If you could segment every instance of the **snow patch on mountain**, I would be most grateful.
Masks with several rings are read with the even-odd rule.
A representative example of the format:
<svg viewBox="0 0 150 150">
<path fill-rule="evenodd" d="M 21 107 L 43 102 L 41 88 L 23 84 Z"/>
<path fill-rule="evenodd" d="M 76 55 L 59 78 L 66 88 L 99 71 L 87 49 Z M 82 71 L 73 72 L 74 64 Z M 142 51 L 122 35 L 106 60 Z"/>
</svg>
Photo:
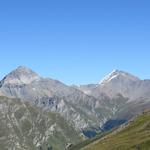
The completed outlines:
<svg viewBox="0 0 150 150">
<path fill-rule="evenodd" d="M 124 78 L 134 81 L 136 81 L 141 80 L 139 78 L 132 75 L 128 73 L 115 69 L 114 70 L 102 79 L 99 83 L 99 85 L 103 85 L 110 82 L 111 81 L 118 78 Z"/>
</svg>

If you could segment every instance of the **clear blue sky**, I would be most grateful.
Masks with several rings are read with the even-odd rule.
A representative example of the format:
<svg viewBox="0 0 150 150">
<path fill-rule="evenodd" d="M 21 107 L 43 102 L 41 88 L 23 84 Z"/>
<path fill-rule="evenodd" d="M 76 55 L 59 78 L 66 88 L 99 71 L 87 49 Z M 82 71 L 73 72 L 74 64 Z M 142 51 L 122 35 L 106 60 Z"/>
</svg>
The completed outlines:
<svg viewBox="0 0 150 150">
<path fill-rule="evenodd" d="M 43 76 L 49 76 L 53 78 L 58 79 L 68 84 L 77 84 L 96 83 L 104 76 L 115 68 L 116 69 L 124 70 L 134 74 L 142 78 L 150 78 L 150 0 L 2 0 L 0 2 L 0 78 L 1 78 L 13 69 L 20 65 L 28 66 Z"/>
</svg>

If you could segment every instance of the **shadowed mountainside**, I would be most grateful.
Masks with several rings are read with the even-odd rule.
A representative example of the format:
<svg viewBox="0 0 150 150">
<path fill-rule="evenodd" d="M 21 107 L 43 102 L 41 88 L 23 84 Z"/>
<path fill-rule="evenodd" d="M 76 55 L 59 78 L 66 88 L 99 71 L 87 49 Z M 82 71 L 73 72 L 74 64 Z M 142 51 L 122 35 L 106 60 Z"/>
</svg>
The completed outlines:
<svg viewBox="0 0 150 150">
<path fill-rule="evenodd" d="M 150 111 L 146 111 L 144 112 L 133 119 L 128 122 L 130 123 L 127 123 L 121 126 L 117 129 L 112 131 L 109 133 L 107 133 L 99 138 L 96 139 L 91 142 L 88 145 L 84 144 L 84 148 L 81 144 L 81 146 L 77 148 L 72 148 L 72 150 L 149 150 L 150 146 Z"/>
</svg>

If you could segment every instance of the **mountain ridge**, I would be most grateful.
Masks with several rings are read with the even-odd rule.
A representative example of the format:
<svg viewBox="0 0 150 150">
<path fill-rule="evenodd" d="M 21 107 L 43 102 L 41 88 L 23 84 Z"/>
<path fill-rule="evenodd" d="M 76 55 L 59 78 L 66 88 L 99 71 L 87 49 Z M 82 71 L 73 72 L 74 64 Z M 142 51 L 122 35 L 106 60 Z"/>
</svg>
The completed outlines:
<svg viewBox="0 0 150 150">
<path fill-rule="evenodd" d="M 18 67 L 14 70 L 7 74 L 1 81 L 1 85 L 4 84 L 28 84 L 35 80 L 41 79 L 40 78 L 40 76 L 36 73 L 30 69 L 24 66 L 20 66 Z"/>
<path fill-rule="evenodd" d="M 126 77 L 133 81 L 136 81 L 141 80 L 139 78 L 128 73 L 127 72 L 116 69 L 114 69 L 114 70 L 103 78 L 99 83 L 99 85 L 103 84 L 102 85 L 116 78 Z"/>
<path fill-rule="evenodd" d="M 91 132 L 93 136 L 100 132 L 103 132 L 103 126 L 107 129 L 106 125 L 110 127 L 111 120 L 113 119 L 113 124 L 119 125 L 122 119 L 127 121 L 140 112 L 144 109 L 150 107 L 150 80 L 141 80 L 137 77 L 125 72 L 117 70 L 110 74 L 103 80 L 103 84 L 93 84 L 77 86 L 69 86 L 65 84 L 60 81 L 49 78 L 44 78 L 40 76 L 29 68 L 21 66 L 11 72 L 3 78 L 0 82 L 0 95 L 2 95 L 10 98 L 10 101 L 14 98 L 20 99 L 22 102 L 29 103 L 33 106 L 41 109 L 44 111 L 56 114 L 59 114 L 61 118 L 65 120 L 68 124 L 72 126 L 75 131 L 84 138 Z"/>
</svg>

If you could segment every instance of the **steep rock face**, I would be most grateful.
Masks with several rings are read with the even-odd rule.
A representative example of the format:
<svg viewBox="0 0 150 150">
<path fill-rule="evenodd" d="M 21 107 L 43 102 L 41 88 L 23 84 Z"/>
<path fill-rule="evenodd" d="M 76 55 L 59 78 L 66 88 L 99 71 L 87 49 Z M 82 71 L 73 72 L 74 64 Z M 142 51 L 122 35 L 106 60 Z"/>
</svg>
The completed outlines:
<svg viewBox="0 0 150 150">
<path fill-rule="evenodd" d="M 99 83 L 99 85 L 103 85 L 110 82 L 121 82 L 121 81 L 125 84 L 126 83 L 127 84 L 132 81 L 133 82 L 139 81 L 140 79 L 139 78 L 132 75 L 126 72 L 118 70 L 113 70 L 112 72 L 105 77 L 104 76 L 104 80 L 103 78 Z"/>
<path fill-rule="evenodd" d="M 22 66 L 19 66 L 19 67 L 6 76 L 5 76 L 3 80 L 2 80 L 0 85 L 8 85 L 8 84 L 12 85 L 10 84 L 15 85 L 13 84 L 17 85 L 28 84 L 32 82 L 33 81 L 38 80 L 41 78 L 37 75 L 39 74 L 37 74 L 30 69 L 26 67 Z"/>
<path fill-rule="evenodd" d="M 20 99 L 12 99 L 5 97 L 0 96 L 0 125 L 1 123 L 0 130 L 0 143 L 1 149 L 5 150 L 9 149 L 22 150 L 42 150 L 40 149 L 48 150 L 53 147 L 53 150 L 64 150 L 67 143 L 71 143 L 73 144 L 77 143 L 81 140 L 80 133 L 75 131 L 72 125 L 70 124 L 59 115 L 51 112 L 48 112 L 42 109 L 32 105 L 29 103 L 20 101 Z"/>
<path fill-rule="evenodd" d="M 80 90 L 86 94 L 88 95 L 92 95 L 92 91 L 94 91 L 94 89 L 99 85 L 97 84 L 90 84 L 86 85 L 74 86 L 74 88 L 76 88 Z"/>
<path fill-rule="evenodd" d="M 111 119 L 118 120 L 127 120 L 131 118 L 145 109 L 150 108 L 150 80 L 141 80 L 137 77 L 125 72 L 117 70 L 114 70 L 102 80 L 97 84 L 90 86 L 92 85 L 84 85 L 77 88 L 82 91 L 86 94 L 90 95 L 98 99 L 100 99 L 101 104 L 106 108 L 113 109 L 114 111 L 114 115 L 112 116 L 111 114 Z M 119 100 L 116 100 L 118 96 L 120 97 Z"/>
<path fill-rule="evenodd" d="M 101 127 L 110 119 L 118 115 L 118 113 L 122 113 L 124 108 L 129 106 L 128 103 L 133 104 L 129 102 L 140 100 L 142 98 L 148 99 L 150 96 L 150 80 L 142 80 L 128 73 L 121 71 L 116 70 L 103 79 L 99 84 L 91 84 L 78 87 L 70 87 L 66 85 L 59 81 L 48 78 L 43 78 L 30 69 L 26 67 L 19 67 L 6 76 L 0 83 L 0 94 L 10 97 L 19 98 L 23 100 L 31 103 L 36 106 L 40 107 L 49 112 L 57 113 L 73 126 L 75 130 L 81 132 L 86 129 L 97 128 Z"/>
<path fill-rule="evenodd" d="M 134 101 L 131 101 L 129 102 L 125 105 L 118 111 L 119 112 L 115 114 L 112 118 L 115 119 L 126 119 L 128 120 L 140 113 L 147 109 L 150 109 L 150 98 L 145 98 L 143 99 L 138 100 Z"/>
<path fill-rule="evenodd" d="M 128 73 L 122 71 L 116 70 L 114 71 L 102 80 L 97 87 L 97 90 L 101 91 L 99 92 L 104 92 L 106 94 L 111 97 L 115 97 L 118 94 L 120 94 L 124 96 L 125 97 L 126 97 L 130 98 L 132 94 L 133 90 L 131 89 L 134 89 L 136 85 L 137 82 L 140 82 L 140 79 Z"/>
<path fill-rule="evenodd" d="M 130 102 L 131 101 L 136 100 L 142 98 L 149 98 L 150 96 L 150 80 L 141 80 L 137 77 L 130 74 L 129 73 L 117 70 L 114 70 L 102 80 L 98 83 L 100 84 L 94 84 L 96 85 L 91 87 L 84 85 L 84 89 L 82 85 L 80 89 L 82 91 L 97 98 L 107 95 L 109 98 L 113 98 L 120 94 L 124 97 L 128 98 Z M 88 93 L 87 92 L 88 90 Z"/>
<path fill-rule="evenodd" d="M 31 102 L 32 104 L 36 104 L 37 106 L 42 107 L 47 110 L 59 113 L 60 115 L 73 124 L 76 130 L 80 130 L 91 127 L 98 127 L 106 121 L 113 113 L 112 109 L 104 108 L 99 100 L 91 96 L 89 96 L 85 94 L 81 91 L 72 87 L 70 87 L 64 84 L 59 81 L 48 78 L 43 78 L 38 75 L 29 69 L 25 67 L 20 67 L 15 70 L 6 76 L 1 82 L 0 92 L 4 95 L 8 96 L 9 97 L 14 97 L 21 98 L 22 100 Z M 29 77 L 29 81 L 25 81 L 28 79 Z"/>
</svg>

